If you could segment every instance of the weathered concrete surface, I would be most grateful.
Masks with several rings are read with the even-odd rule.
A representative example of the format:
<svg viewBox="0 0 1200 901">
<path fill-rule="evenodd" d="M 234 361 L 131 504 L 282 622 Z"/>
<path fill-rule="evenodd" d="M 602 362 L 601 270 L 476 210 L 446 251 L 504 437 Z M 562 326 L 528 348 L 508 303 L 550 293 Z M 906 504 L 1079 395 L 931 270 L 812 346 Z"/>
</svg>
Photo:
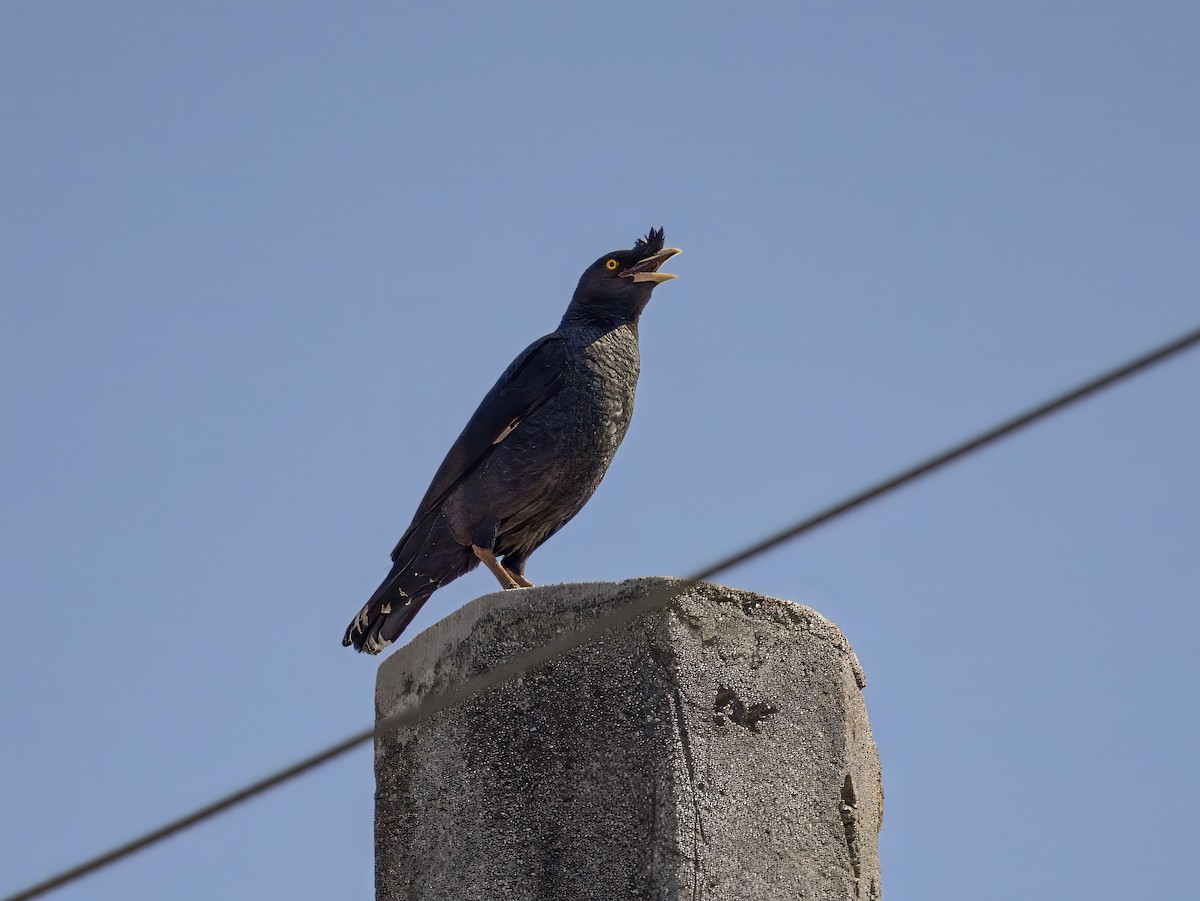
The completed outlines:
<svg viewBox="0 0 1200 901">
<path fill-rule="evenodd" d="M 376 738 L 376 881 L 380 901 L 558 901 L 636 899 L 743 901 L 790 899 L 876 899 L 880 894 L 876 839 L 883 815 L 880 770 L 861 692 L 864 680 L 857 660 L 840 630 L 808 607 L 704 583 L 678 601 L 541 668 L 409 727 Z M 376 710 L 381 717 L 408 708 L 430 692 L 437 692 L 674 581 L 642 578 L 625 582 L 549 586 L 483 596 L 418 636 L 379 667 Z"/>
</svg>

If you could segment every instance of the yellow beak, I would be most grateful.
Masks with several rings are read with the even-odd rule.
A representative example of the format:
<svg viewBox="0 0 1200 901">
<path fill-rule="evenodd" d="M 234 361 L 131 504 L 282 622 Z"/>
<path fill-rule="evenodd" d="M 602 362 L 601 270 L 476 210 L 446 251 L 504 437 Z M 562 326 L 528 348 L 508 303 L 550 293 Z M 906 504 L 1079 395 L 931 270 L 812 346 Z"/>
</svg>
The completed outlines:
<svg viewBox="0 0 1200 901">
<path fill-rule="evenodd" d="M 644 282 L 661 283 L 676 278 L 677 275 L 655 271 L 660 265 L 670 258 L 682 252 L 680 248 L 665 248 L 643 259 L 633 266 L 623 275 L 627 275 L 637 282 Z"/>
</svg>

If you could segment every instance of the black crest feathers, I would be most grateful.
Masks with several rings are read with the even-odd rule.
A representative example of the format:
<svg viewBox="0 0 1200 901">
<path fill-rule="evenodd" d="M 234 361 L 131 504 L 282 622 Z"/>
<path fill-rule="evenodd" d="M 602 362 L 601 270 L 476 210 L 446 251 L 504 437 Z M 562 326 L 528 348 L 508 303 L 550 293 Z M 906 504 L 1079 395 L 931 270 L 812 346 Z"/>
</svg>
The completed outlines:
<svg viewBox="0 0 1200 901">
<path fill-rule="evenodd" d="M 663 228 L 654 229 L 652 228 L 645 238 L 639 238 L 636 242 L 633 251 L 641 257 L 649 256 L 663 249 L 665 242 L 665 232 Z"/>
</svg>

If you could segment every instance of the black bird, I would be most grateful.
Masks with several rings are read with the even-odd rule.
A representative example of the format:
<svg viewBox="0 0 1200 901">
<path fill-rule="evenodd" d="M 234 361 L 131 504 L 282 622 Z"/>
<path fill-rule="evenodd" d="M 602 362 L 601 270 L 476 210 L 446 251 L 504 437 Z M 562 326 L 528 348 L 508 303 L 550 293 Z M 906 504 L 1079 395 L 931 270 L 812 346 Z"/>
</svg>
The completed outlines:
<svg viewBox="0 0 1200 901">
<path fill-rule="evenodd" d="M 676 276 L 657 271 L 662 263 L 682 251 L 665 247 L 662 228 L 637 241 L 634 248 L 605 254 L 585 270 L 557 330 L 535 341 L 514 360 L 479 406 L 443 461 L 406 531 L 392 552 L 392 569 L 347 629 L 342 644 L 376 654 L 396 639 L 435 590 L 484 563 L 506 589 L 532 586 L 523 575 L 529 555 L 576 515 L 598 487 L 630 424 L 639 369 L 638 320 L 655 286 Z"/>
</svg>

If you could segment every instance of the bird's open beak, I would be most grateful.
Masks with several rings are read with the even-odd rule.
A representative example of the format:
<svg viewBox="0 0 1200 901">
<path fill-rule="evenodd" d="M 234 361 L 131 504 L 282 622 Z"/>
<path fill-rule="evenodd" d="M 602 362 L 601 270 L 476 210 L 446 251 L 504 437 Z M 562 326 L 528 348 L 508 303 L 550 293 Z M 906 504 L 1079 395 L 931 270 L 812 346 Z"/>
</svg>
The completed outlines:
<svg viewBox="0 0 1200 901">
<path fill-rule="evenodd" d="M 664 249 L 641 260 L 619 274 L 623 277 L 630 277 L 636 282 L 645 282 L 660 283 L 678 277 L 672 274 L 659 272 L 656 270 L 668 259 L 682 252 L 679 248 L 664 248 Z"/>
</svg>

